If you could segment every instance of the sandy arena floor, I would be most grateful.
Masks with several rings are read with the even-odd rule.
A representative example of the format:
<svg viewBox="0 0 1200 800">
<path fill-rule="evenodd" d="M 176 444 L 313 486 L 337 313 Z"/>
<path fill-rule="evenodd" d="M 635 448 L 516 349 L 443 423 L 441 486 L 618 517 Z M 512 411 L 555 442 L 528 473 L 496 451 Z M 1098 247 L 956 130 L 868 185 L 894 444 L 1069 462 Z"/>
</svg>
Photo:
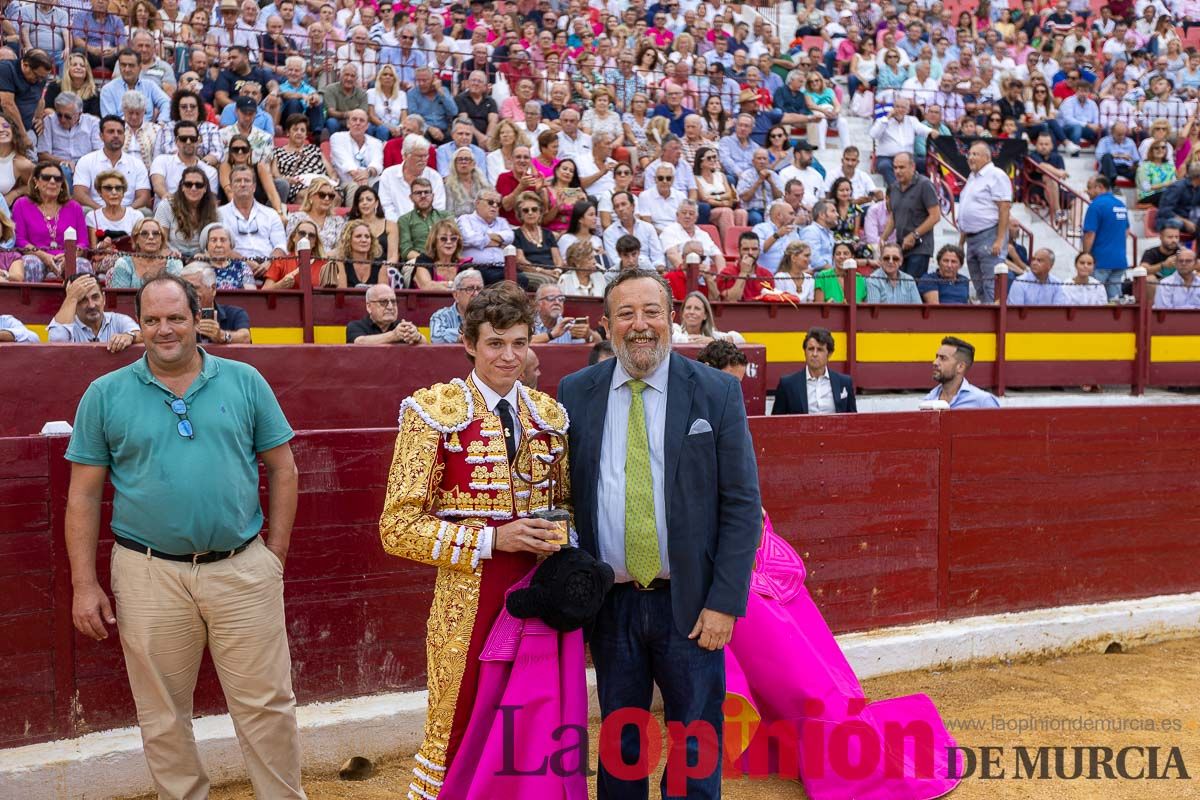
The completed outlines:
<svg viewBox="0 0 1200 800">
<path fill-rule="evenodd" d="M 869 697 L 880 698 L 918 692 L 927 693 L 936 703 L 961 746 L 1103 746 L 1113 748 L 1155 745 L 1161 747 L 1160 768 L 1170 747 L 1179 747 L 1191 780 L 992 780 L 967 778 L 951 796 L 965 800 L 1126 800 L 1183 800 L 1200 797 L 1200 694 L 1193 683 L 1200 672 L 1200 639 L 1188 639 L 1107 655 L 1085 654 L 1032 662 L 971 668 L 948 672 L 902 674 L 868 681 L 865 688 Z M 375 778 L 349 784 L 327 773 L 307 774 L 305 787 L 311 800 L 393 800 L 405 796 L 412 759 L 402 758 L 378 763 Z M 727 780 L 723 791 L 727 800 L 760 800 L 807 797 L 798 784 L 775 779 L 766 781 Z M 1116 719 L 1154 720 L 1156 727 L 1166 721 L 1168 730 L 1063 730 L 1063 725 L 1094 726 Z M 214 789 L 212 800 L 237 800 L 254 797 L 246 783 Z M 1032 720 L 1044 729 L 1016 731 L 1017 722 Z M 1010 776 L 1015 759 L 1010 748 L 1003 762 Z M 1130 766 L 1135 769 L 1146 761 L 1131 756 Z"/>
</svg>

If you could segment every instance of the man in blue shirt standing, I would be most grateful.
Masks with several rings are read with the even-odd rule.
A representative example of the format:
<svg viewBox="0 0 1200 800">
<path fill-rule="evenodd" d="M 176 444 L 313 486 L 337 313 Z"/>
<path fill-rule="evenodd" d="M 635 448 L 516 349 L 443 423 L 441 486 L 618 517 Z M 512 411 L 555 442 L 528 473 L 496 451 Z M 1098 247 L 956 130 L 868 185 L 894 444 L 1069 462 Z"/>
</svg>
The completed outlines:
<svg viewBox="0 0 1200 800">
<path fill-rule="evenodd" d="M 933 378 L 939 385 L 929 392 L 923 400 L 941 400 L 947 402 L 951 409 L 974 408 L 999 408 L 999 403 L 996 397 L 988 392 L 973 386 L 966 380 L 965 375 L 973 363 L 976 348 L 968 342 L 952 335 L 943 339 L 933 361 Z"/>
<path fill-rule="evenodd" d="M 1095 278 L 1105 284 L 1110 303 L 1120 295 L 1124 272 L 1128 266 L 1126 240 L 1129 227 L 1127 208 L 1122 200 L 1112 193 L 1109 181 L 1104 176 L 1094 176 L 1088 182 L 1087 189 L 1091 202 L 1085 215 L 1083 227 L 1084 232 L 1081 251 L 1093 254 L 1096 263 Z"/>
</svg>

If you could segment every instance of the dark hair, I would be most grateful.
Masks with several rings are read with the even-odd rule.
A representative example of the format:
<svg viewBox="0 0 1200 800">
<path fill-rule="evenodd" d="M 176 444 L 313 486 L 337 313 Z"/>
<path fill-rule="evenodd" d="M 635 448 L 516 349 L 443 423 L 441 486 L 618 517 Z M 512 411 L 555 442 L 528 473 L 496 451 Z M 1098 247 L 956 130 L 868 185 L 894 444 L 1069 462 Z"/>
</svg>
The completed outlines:
<svg viewBox="0 0 1200 800">
<path fill-rule="evenodd" d="M 661 289 L 666 299 L 665 309 L 670 312 L 672 293 L 667 281 L 655 270 L 632 269 L 620 272 L 606 285 L 604 296 L 604 312 L 606 317 L 611 317 L 609 306 L 609 299 L 614 290 L 620 285 L 631 280 L 640 279 L 646 279 L 655 282 Z"/>
<path fill-rule="evenodd" d="M 956 255 L 960 261 L 960 265 L 966 263 L 966 258 L 963 249 L 956 245 L 950 244 L 946 244 L 938 250 L 935 261 L 939 262 L 944 254 L 949 253 Z"/>
<path fill-rule="evenodd" d="M 181 174 L 180 181 L 175 192 L 169 199 L 171 212 L 175 219 L 177 229 L 181 237 L 187 239 L 197 236 L 207 225 L 218 221 L 216 197 L 210 186 L 209 179 L 205 172 L 198 166 L 193 165 L 184 168 Z M 184 193 L 183 184 L 190 174 L 200 178 L 204 185 L 204 194 L 197 204 L 190 204 Z"/>
<path fill-rule="evenodd" d="M 92 273 L 86 272 L 75 272 L 67 277 L 64 282 L 64 288 L 68 286 L 77 280 L 79 280 L 85 277 L 95 277 Z M 103 286 L 98 283 L 98 287 L 103 293 Z"/>
<path fill-rule="evenodd" d="M 841 184 L 851 185 L 851 204 L 853 204 L 853 185 L 851 181 L 843 175 L 835 179 L 831 185 L 827 196 L 836 209 L 838 201 L 837 195 Z"/>
<path fill-rule="evenodd" d="M 975 353 L 975 347 L 965 340 L 952 336 L 945 336 L 941 342 L 941 346 L 951 346 L 955 348 L 955 355 L 956 359 L 963 363 L 969 368 L 973 364 Z"/>
<path fill-rule="evenodd" d="M 748 365 L 748 360 L 745 354 L 732 342 L 725 340 L 714 340 L 704 347 L 696 356 L 696 360 L 718 370 L 722 370 L 730 366 L 740 365 L 744 366 Z"/>
<path fill-rule="evenodd" d="M 125 126 L 125 121 L 123 117 L 115 114 L 110 114 L 104 116 L 100 121 L 99 130 L 103 131 L 105 125 L 111 122 L 118 123 L 124 130 Z"/>
<path fill-rule="evenodd" d="M 585 232 L 581 232 L 579 228 L 582 218 L 593 205 L 590 200 L 578 200 L 572 207 L 571 213 L 566 233 L 575 235 L 580 238 L 593 236 L 593 232 L 589 231 Z"/>
<path fill-rule="evenodd" d="M 813 340 L 826 347 L 828 355 L 832 356 L 835 350 L 835 341 L 832 334 L 828 329 L 821 327 L 812 327 L 806 333 L 802 344 L 802 348 L 806 349 L 809 341 Z"/>
<path fill-rule="evenodd" d="M 198 135 L 199 133 L 199 125 L 197 122 L 189 121 L 179 121 L 175 123 L 173 134 L 177 137 L 181 128 L 185 129 L 190 128 Z"/>
<path fill-rule="evenodd" d="M 557 173 L 560 167 L 569 162 L 574 169 L 572 179 L 567 183 L 568 188 L 581 188 L 578 166 L 574 160 L 570 158 L 565 158 L 559 160 L 554 166 L 552 172 L 552 181 L 557 180 Z"/>
<path fill-rule="evenodd" d="M 296 125 L 303 124 L 311 127 L 307 115 L 300 113 L 293 113 L 285 118 L 283 125 L 283 127 L 286 132 L 290 132 Z"/>
<path fill-rule="evenodd" d="M 531 334 L 534 320 L 533 311 L 528 296 L 517 284 L 510 281 L 501 281 L 483 290 L 470 301 L 463 319 L 462 334 L 464 340 L 473 344 L 477 342 L 481 326 L 485 323 L 490 324 L 495 331 L 505 331 L 517 325 L 524 324 Z"/>
<path fill-rule="evenodd" d="M 694 157 L 692 168 L 694 175 L 699 175 L 701 171 L 702 162 L 705 156 L 710 152 L 718 152 L 716 148 L 706 145 L 698 148 Z"/>
<path fill-rule="evenodd" d="M 1092 175 L 1092 181 L 1104 191 L 1108 191 L 1111 189 L 1111 185 L 1106 177 L 1102 175 Z"/>
<path fill-rule="evenodd" d="M 207 107 L 202 97 L 196 92 L 186 89 L 180 89 L 175 92 L 171 99 L 169 119 L 176 122 L 180 122 L 180 101 L 185 98 L 193 98 L 197 103 L 198 120 L 202 121 L 205 119 Z"/>
<path fill-rule="evenodd" d="M 47 169 L 55 169 L 59 174 L 58 193 L 55 199 L 61 205 L 65 205 L 70 199 L 70 195 L 67 190 L 66 173 L 59 163 L 39 162 L 34 167 L 29 187 L 27 191 L 28 199 L 35 203 L 41 203 L 43 199 L 40 190 L 34 182 L 41 178 Z"/>
<path fill-rule="evenodd" d="M 140 56 L 131 48 L 127 46 L 120 49 L 117 54 L 117 62 L 121 57 L 132 56 L 137 60 L 140 66 Z"/>
<path fill-rule="evenodd" d="M 629 190 L 621 190 L 613 193 L 611 198 L 614 203 L 617 198 L 624 195 L 629 201 L 632 206 L 636 207 L 636 201 L 634 195 Z"/>
<path fill-rule="evenodd" d="M 29 67 L 34 69 L 38 68 L 54 70 L 54 63 L 52 59 L 46 51 L 40 48 L 32 48 L 23 55 L 22 59 Z"/>
<path fill-rule="evenodd" d="M 636 252 L 640 253 L 641 249 L 641 241 L 635 236 L 628 234 L 624 234 L 618 238 L 615 244 L 615 250 L 619 256 Z"/>
<path fill-rule="evenodd" d="M 193 318 L 198 317 L 200 313 L 200 301 L 194 287 L 187 281 L 175 275 L 163 271 L 149 277 L 138 290 L 135 295 L 135 319 L 140 323 L 140 316 L 143 293 L 151 286 L 157 283 L 164 282 L 171 283 L 179 287 L 185 294 L 188 306 Z"/>
<path fill-rule="evenodd" d="M 607 358 L 616 356 L 613 350 L 612 343 L 608 340 L 601 340 L 595 344 L 589 353 L 588 362 L 589 367 L 600 362 L 602 358 Z"/>
<path fill-rule="evenodd" d="M 758 244 L 760 243 L 759 236 L 752 231 L 746 230 L 741 233 L 738 238 L 738 249 L 740 250 L 742 243 L 745 241 L 751 240 Z"/>
<path fill-rule="evenodd" d="M 377 218 L 383 218 L 384 214 L 378 193 L 374 188 L 368 185 L 362 185 L 357 188 L 353 194 L 349 206 L 349 211 L 346 218 L 350 220 L 361 219 L 365 219 L 359 210 L 359 203 L 363 193 L 370 192 L 375 195 L 377 205 L 375 216 Z M 302 115 L 292 115 L 295 116 L 304 116 Z"/>
</svg>

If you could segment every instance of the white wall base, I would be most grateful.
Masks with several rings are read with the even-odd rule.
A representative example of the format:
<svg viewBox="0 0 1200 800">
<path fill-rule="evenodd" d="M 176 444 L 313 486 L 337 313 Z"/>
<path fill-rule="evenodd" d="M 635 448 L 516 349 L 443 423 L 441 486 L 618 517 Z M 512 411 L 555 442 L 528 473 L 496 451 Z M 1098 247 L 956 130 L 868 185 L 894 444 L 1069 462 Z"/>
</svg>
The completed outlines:
<svg viewBox="0 0 1200 800">
<path fill-rule="evenodd" d="M 844 635 L 837 639 L 860 679 L 892 673 L 966 665 L 970 663 L 1083 650 L 1103 651 L 1114 640 L 1125 648 L 1200 634 L 1200 593 L 1195 593 L 962 619 Z M 148 792 L 151 786 L 137 728 L 126 728 L 0 751 L 0 800 L 88 800 Z M 415 751 L 422 737 L 426 700 L 424 691 L 359 697 L 331 703 L 316 703 L 298 708 L 306 769 L 334 769 L 354 754 L 371 757 Z M 197 719 L 194 723 L 195 735 L 214 785 L 244 777 L 243 761 L 228 714 Z M 594 673 L 589 670 L 588 679 L 593 713 L 597 713 Z"/>
</svg>

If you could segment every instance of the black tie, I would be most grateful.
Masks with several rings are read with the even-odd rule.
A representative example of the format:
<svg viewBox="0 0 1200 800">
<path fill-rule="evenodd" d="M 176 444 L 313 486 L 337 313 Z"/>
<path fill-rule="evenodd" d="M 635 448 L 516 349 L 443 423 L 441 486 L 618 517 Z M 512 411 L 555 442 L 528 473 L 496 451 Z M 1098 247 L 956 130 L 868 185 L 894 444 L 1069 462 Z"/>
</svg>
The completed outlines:
<svg viewBox="0 0 1200 800">
<path fill-rule="evenodd" d="M 503 432 L 508 461 L 511 465 L 514 462 L 516 453 L 516 445 L 514 429 L 514 424 L 511 406 L 505 399 L 501 399 L 497 404 L 496 411 L 501 421 L 503 428 Z"/>
</svg>

